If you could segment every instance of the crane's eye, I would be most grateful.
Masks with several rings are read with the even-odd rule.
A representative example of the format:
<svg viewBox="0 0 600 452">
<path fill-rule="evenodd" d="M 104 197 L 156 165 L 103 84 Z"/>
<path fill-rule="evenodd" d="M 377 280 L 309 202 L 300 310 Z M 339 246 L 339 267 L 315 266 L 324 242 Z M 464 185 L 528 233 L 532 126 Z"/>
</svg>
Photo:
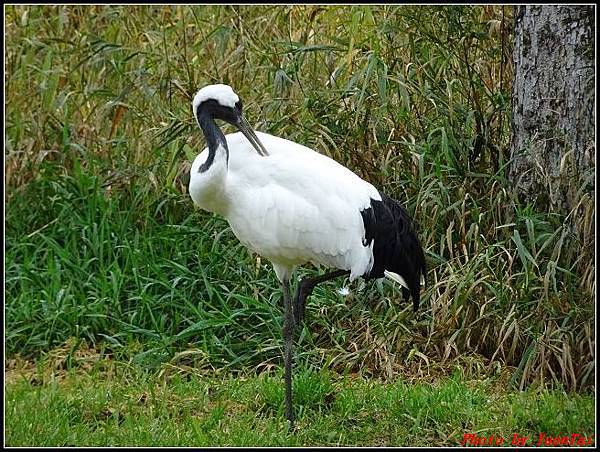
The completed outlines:
<svg viewBox="0 0 600 452">
<path fill-rule="evenodd" d="M 239 101 L 235 104 L 235 108 L 241 112 L 242 110 L 242 102 L 241 100 L 237 100 Z"/>
</svg>

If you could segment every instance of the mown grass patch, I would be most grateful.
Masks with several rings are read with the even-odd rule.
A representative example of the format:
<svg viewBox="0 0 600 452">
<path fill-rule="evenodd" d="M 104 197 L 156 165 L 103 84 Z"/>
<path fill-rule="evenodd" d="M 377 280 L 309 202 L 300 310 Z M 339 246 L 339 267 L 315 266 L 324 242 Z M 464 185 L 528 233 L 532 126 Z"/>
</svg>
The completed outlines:
<svg viewBox="0 0 600 452">
<path fill-rule="evenodd" d="M 36 358 L 71 338 L 93 344 L 125 360 L 154 369 L 168 362 L 235 371 L 276 367 L 281 356 L 279 290 L 270 266 L 238 244 L 222 218 L 195 211 L 185 189 L 185 168 L 205 144 L 190 111 L 190 99 L 201 85 L 229 82 L 244 100 L 246 115 L 256 129 L 297 141 L 332 157 L 405 204 L 418 223 L 430 270 L 421 311 L 414 316 L 391 285 L 355 283 L 350 297 L 339 296 L 335 282 L 318 288 L 308 305 L 309 326 L 301 331 L 297 349 L 304 364 L 392 379 L 401 374 L 422 378 L 435 366 L 450 372 L 457 364 L 473 375 L 503 367 L 512 371 L 508 384 L 521 389 L 536 383 L 576 390 L 592 390 L 595 381 L 593 200 L 585 185 L 575 187 L 584 215 L 539 211 L 516 200 L 505 174 L 510 136 L 511 8 L 498 6 L 317 6 L 204 6 L 16 5 L 5 8 L 6 36 L 6 351 Z M 569 214 L 581 220 L 583 234 L 573 234 Z M 306 267 L 299 276 L 316 271 Z"/>
<path fill-rule="evenodd" d="M 493 381 L 465 381 L 459 374 L 427 383 L 410 384 L 401 380 L 384 382 L 377 379 L 365 379 L 357 375 L 341 375 L 325 370 L 299 368 L 294 380 L 294 394 L 298 416 L 296 433 L 289 434 L 283 412 L 283 380 L 281 371 L 269 373 L 214 374 L 166 370 L 151 373 L 139 367 L 113 363 L 103 363 L 112 371 L 75 368 L 47 377 L 42 368 L 11 378 L 6 387 L 6 445 L 13 446 L 326 446 L 345 445 L 372 446 L 457 446 L 464 438 L 464 434 L 476 433 L 480 437 L 504 437 L 508 446 L 514 432 L 537 442 L 540 432 L 549 435 L 577 433 L 589 437 L 594 431 L 594 401 L 592 397 L 540 389 L 521 392 L 497 392 Z"/>
</svg>

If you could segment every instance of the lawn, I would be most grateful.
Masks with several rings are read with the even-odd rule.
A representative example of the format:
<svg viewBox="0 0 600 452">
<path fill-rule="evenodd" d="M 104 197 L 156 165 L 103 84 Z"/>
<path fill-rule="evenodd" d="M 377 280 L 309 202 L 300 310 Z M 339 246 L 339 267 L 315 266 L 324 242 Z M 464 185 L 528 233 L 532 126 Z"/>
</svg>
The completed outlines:
<svg viewBox="0 0 600 452">
<path fill-rule="evenodd" d="M 79 365 L 62 370 L 56 352 L 43 365 L 33 366 L 16 365 L 10 372 L 6 391 L 6 446 L 17 446 L 369 446 L 455 446 L 493 440 L 495 445 L 514 446 L 515 435 L 527 445 L 536 445 L 540 438 L 577 435 L 589 442 L 594 432 L 594 398 L 590 395 L 567 395 L 564 391 L 530 390 L 522 392 L 507 392 L 503 388 L 502 376 L 468 381 L 458 373 L 448 377 L 417 382 L 398 379 L 387 382 L 354 374 L 343 375 L 313 368 L 298 368 L 294 382 L 294 394 L 298 418 L 296 432 L 289 433 L 283 413 L 283 380 L 281 371 L 233 374 L 222 372 L 199 373 L 185 366 L 166 365 L 159 371 L 151 372 L 102 358 L 94 351 L 87 350 L 74 359 Z"/>
</svg>

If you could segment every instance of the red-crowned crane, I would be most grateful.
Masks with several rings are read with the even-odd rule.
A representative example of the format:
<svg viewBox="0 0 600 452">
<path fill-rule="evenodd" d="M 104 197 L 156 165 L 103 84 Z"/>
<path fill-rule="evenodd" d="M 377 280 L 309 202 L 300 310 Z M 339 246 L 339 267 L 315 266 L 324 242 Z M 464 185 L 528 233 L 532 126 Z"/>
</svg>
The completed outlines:
<svg viewBox="0 0 600 452">
<path fill-rule="evenodd" d="M 425 284 L 426 264 L 423 251 L 407 211 L 395 200 L 378 191 L 375 187 L 332 159 L 300 144 L 268 134 L 253 131 L 243 115 L 241 100 L 229 85 L 208 85 L 198 91 L 192 102 L 193 112 L 209 146 L 195 158 L 190 171 L 189 192 L 194 203 L 202 209 L 216 213 L 226 218 L 235 236 L 247 247 L 271 261 L 283 289 L 284 311 L 285 412 L 291 430 L 294 424 L 292 401 L 292 341 L 295 327 L 303 318 L 306 299 L 317 284 L 333 278 L 349 274 L 350 282 L 360 276 L 367 278 L 387 277 L 400 284 L 405 298 L 412 296 L 414 311 L 419 307 L 421 285 Z M 300 281 L 293 302 L 290 290 L 290 279 L 296 267 L 309 262 L 337 270 Z M 233 125 L 241 132 L 224 135 L 215 122 L 217 118 Z"/>
</svg>

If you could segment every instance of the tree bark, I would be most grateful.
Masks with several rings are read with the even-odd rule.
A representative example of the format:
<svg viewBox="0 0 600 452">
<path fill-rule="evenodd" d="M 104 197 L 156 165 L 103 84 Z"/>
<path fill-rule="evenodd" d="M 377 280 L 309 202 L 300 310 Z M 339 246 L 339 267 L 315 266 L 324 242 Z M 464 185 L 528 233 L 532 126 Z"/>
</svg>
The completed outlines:
<svg viewBox="0 0 600 452">
<path fill-rule="evenodd" d="M 533 202 L 540 208 L 563 213 L 568 213 L 575 208 L 583 193 L 590 194 L 593 200 L 595 153 L 595 93 L 594 6 L 535 5 L 516 7 L 515 16 L 514 73 L 513 90 L 511 161 L 508 168 L 508 176 L 522 201 Z"/>
</svg>

